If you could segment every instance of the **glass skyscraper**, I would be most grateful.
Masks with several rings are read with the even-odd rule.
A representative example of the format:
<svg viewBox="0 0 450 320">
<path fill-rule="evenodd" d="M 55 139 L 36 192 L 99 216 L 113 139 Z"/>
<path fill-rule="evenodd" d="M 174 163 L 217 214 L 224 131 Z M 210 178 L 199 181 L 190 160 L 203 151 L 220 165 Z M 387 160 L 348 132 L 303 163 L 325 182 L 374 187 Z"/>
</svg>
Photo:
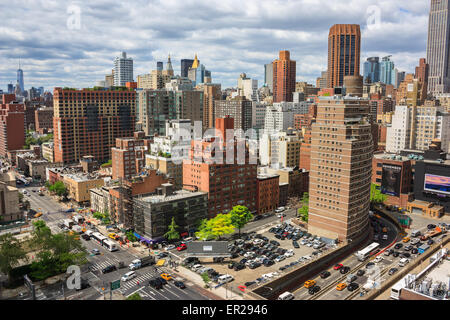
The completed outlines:
<svg viewBox="0 0 450 320">
<path fill-rule="evenodd" d="M 380 81 L 380 68 L 379 57 L 369 57 L 365 63 L 364 61 L 363 70 L 364 83 L 375 83 Z"/>
</svg>

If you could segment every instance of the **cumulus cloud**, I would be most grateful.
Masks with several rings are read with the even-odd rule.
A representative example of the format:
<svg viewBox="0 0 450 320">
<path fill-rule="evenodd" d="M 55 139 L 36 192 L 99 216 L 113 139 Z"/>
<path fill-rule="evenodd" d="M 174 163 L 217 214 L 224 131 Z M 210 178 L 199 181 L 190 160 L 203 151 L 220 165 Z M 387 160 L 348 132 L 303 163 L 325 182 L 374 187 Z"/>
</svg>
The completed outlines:
<svg viewBox="0 0 450 320">
<path fill-rule="evenodd" d="M 320 72 L 327 69 L 327 38 L 329 29 L 333 24 L 342 23 L 360 24 L 362 31 L 362 45 L 361 64 L 367 57 L 391 55 L 398 69 L 412 73 L 419 59 L 426 56 L 426 48 L 429 1 L 415 0 L 218 0 L 137 0 L 133 1 L 99 0 L 94 1 L 82 0 L 71 1 L 41 0 L 12 0 L 0 10 L 0 88 L 6 88 L 7 83 L 14 83 L 19 57 L 24 71 L 26 89 L 32 86 L 43 86 L 50 90 L 56 86 L 88 87 L 93 85 L 112 69 L 114 57 L 124 50 L 134 59 L 135 77 L 156 68 L 156 61 L 166 61 L 170 52 L 175 73 L 179 73 L 180 59 L 193 58 L 196 53 L 202 62 L 212 73 L 213 81 L 225 87 L 236 86 L 238 75 L 243 72 L 262 83 L 264 78 L 264 65 L 277 58 L 279 50 L 290 50 L 292 59 L 297 60 L 297 79 L 314 83 Z"/>
</svg>

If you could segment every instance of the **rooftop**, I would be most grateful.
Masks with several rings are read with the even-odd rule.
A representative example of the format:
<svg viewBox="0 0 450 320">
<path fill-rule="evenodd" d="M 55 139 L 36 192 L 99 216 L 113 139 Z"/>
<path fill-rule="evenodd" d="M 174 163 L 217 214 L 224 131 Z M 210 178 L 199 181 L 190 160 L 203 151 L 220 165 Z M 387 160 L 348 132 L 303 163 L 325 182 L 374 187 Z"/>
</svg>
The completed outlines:
<svg viewBox="0 0 450 320">
<path fill-rule="evenodd" d="M 137 200 L 144 202 L 155 204 L 158 203 L 174 201 L 183 199 L 196 197 L 201 196 L 206 194 L 208 193 L 202 192 L 192 192 L 185 190 L 178 190 L 180 191 L 176 191 L 171 195 L 167 196 L 163 195 L 151 195 L 139 197 L 137 197 Z"/>
</svg>

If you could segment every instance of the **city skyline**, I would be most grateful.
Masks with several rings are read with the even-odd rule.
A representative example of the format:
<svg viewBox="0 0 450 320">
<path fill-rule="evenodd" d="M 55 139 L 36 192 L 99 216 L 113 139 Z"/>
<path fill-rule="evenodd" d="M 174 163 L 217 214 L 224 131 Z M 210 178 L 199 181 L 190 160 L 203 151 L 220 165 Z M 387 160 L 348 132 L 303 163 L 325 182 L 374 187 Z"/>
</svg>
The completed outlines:
<svg viewBox="0 0 450 320">
<path fill-rule="evenodd" d="M 211 71 L 214 83 L 222 83 L 222 87 L 236 87 L 238 75 L 242 72 L 264 84 L 264 65 L 276 59 L 279 51 L 285 49 L 291 51 L 291 59 L 297 60 L 297 81 L 307 81 L 312 84 L 327 67 L 327 38 L 329 29 L 333 24 L 342 23 L 360 24 L 362 33 L 361 62 L 365 61 L 367 57 L 392 55 L 398 69 L 412 74 L 419 58 L 426 56 L 429 1 L 360 1 L 346 8 L 345 18 L 339 14 L 341 3 L 298 1 L 285 4 L 269 2 L 246 2 L 244 11 L 235 11 L 237 2 L 198 4 L 141 2 L 113 7 L 108 0 L 89 4 L 82 1 L 62 4 L 51 1 L 32 1 L 27 7 L 15 6 L 6 7 L 0 14 L 5 26 L 0 31 L 0 38 L 6 46 L 0 48 L 0 89 L 6 89 L 8 83 L 15 83 L 17 63 L 20 56 L 27 88 L 42 86 L 49 90 L 56 86 L 83 87 L 94 86 L 96 81 L 103 80 L 105 74 L 110 73 L 116 56 L 124 50 L 134 61 L 134 78 L 156 68 L 156 61 L 165 61 L 170 53 L 175 73 L 180 74 L 180 59 L 192 59 L 196 54 Z M 148 18 L 146 12 L 155 12 L 155 18 Z M 19 15 L 23 20 L 23 24 L 14 23 Z M 171 15 L 176 19 L 163 19 L 164 15 Z M 197 11 L 188 17 L 183 14 L 188 12 Z"/>
</svg>

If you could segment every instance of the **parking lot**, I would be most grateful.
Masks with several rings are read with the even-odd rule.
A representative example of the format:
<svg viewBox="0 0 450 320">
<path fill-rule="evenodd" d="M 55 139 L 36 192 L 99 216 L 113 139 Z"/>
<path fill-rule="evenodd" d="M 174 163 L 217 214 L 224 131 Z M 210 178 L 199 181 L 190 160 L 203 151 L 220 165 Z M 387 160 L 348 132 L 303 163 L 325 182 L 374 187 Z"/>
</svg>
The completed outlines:
<svg viewBox="0 0 450 320">
<path fill-rule="evenodd" d="M 303 264 L 307 263 L 316 256 L 321 255 L 334 245 L 328 245 L 324 242 L 320 238 L 310 234 L 300 228 L 289 223 L 283 223 L 271 228 L 267 228 L 258 232 L 242 235 L 240 239 L 230 241 L 228 246 L 230 251 L 233 255 L 233 259 L 226 259 L 220 262 L 204 259 L 200 261 L 193 259 L 188 260 L 190 263 L 186 266 L 199 274 L 207 272 L 212 280 L 214 286 L 223 282 L 218 278 L 224 275 L 231 275 L 233 280 L 223 280 L 232 282 L 231 287 L 236 288 L 243 285 L 251 288 L 291 271 L 295 268 Z M 294 247 L 293 241 L 296 241 L 298 248 Z"/>
</svg>

